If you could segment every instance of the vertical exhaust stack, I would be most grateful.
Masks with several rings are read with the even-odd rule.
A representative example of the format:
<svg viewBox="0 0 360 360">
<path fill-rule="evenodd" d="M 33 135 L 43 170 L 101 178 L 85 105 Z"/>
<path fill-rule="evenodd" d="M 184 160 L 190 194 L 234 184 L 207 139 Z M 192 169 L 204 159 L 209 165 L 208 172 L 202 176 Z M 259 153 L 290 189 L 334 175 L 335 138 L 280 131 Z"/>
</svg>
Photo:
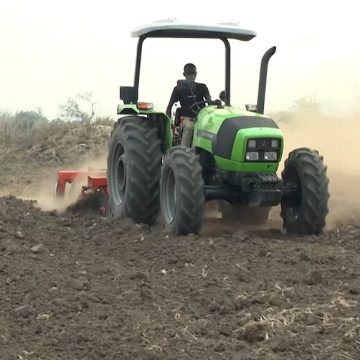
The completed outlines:
<svg viewBox="0 0 360 360">
<path fill-rule="evenodd" d="M 257 112 L 263 114 L 264 112 L 265 95 L 266 91 L 267 73 L 269 60 L 273 56 L 276 51 L 276 46 L 274 46 L 267 50 L 263 56 L 261 62 L 259 81 L 258 93 L 257 106 Z"/>
</svg>

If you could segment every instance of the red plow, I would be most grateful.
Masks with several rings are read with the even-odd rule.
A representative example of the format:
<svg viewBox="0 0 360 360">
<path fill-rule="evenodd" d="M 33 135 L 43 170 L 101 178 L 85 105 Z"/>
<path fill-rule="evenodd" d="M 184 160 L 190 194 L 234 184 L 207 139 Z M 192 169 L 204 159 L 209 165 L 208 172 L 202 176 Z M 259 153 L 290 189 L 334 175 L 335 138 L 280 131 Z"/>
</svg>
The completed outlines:
<svg viewBox="0 0 360 360">
<path fill-rule="evenodd" d="M 56 196 L 57 199 L 64 199 L 67 193 L 67 185 L 71 185 L 75 183 L 86 182 L 85 184 L 81 186 L 80 194 L 78 197 L 78 203 L 87 199 L 92 198 L 92 205 L 95 206 L 102 215 L 106 215 L 108 211 L 108 200 L 107 181 L 106 170 L 89 170 L 87 171 L 73 171 L 61 170 L 57 173 Z"/>
</svg>

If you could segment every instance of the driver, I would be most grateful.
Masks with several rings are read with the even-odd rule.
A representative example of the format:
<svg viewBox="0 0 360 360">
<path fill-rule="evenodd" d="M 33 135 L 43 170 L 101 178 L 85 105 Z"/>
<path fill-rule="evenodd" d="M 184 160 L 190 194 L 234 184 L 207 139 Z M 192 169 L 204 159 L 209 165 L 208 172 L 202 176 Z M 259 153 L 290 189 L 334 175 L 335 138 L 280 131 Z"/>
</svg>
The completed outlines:
<svg viewBox="0 0 360 360">
<path fill-rule="evenodd" d="M 181 106 L 180 115 L 184 117 L 183 126 L 184 126 L 181 144 L 187 146 L 191 145 L 192 134 L 194 125 L 193 120 L 201 109 L 207 105 L 205 104 L 213 104 L 208 88 L 205 84 L 195 82 L 197 74 L 197 70 L 195 65 L 191 63 L 187 63 L 184 67 L 184 73 L 185 81 L 178 81 L 178 84 L 174 88 L 172 93 L 165 113 L 171 118 L 171 110 L 174 103 L 179 101 Z M 179 124 L 175 124 L 177 127 Z"/>
</svg>

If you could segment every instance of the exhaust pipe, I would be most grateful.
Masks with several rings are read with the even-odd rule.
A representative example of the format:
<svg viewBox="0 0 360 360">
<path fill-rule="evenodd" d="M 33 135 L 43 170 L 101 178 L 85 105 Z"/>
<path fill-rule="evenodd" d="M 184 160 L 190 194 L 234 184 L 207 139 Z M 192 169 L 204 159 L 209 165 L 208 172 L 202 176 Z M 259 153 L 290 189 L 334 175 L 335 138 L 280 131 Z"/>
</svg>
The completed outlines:
<svg viewBox="0 0 360 360">
<path fill-rule="evenodd" d="M 276 51 L 276 46 L 274 46 L 267 50 L 263 56 L 261 62 L 259 81 L 258 93 L 257 106 L 257 112 L 263 114 L 264 112 L 265 95 L 266 91 L 267 73 L 268 67 L 268 63 L 270 59 L 274 54 Z"/>
</svg>

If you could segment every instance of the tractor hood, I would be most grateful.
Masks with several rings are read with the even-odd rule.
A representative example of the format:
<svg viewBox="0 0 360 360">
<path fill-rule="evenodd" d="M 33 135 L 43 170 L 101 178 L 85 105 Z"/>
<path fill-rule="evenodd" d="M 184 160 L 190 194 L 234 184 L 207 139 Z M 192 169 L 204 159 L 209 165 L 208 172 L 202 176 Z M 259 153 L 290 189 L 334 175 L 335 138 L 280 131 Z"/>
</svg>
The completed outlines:
<svg viewBox="0 0 360 360">
<path fill-rule="evenodd" d="M 218 167 L 223 170 L 246 171 L 254 171 L 275 172 L 281 159 L 283 148 L 283 136 L 281 131 L 275 122 L 270 118 L 257 113 L 246 111 L 239 108 L 227 107 L 208 106 L 200 111 L 197 118 L 194 137 L 193 146 L 199 147 L 213 154 Z M 248 148 L 249 144 L 249 140 L 253 140 L 255 147 L 254 151 L 258 152 L 259 158 L 253 161 L 246 158 L 248 152 L 253 150 Z M 264 155 L 270 152 L 276 152 L 276 159 L 269 159 Z M 278 145 L 272 148 L 272 143 Z"/>
<path fill-rule="evenodd" d="M 230 133 L 236 132 L 239 130 L 253 128 L 267 128 L 278 129 L 278 127 L 272 119 L 261 114 L 244 110 L 240 108 L 225 106 L 221 107 L 215 106 L 207 106 L 200 111 L 197 117 L 196 127 L 202 130 L 209 132 L 209 137 L 211 132 L 214 136 L 217 135 L 220 130 L 223 136 L 229 137 Z"/>
</svg>

